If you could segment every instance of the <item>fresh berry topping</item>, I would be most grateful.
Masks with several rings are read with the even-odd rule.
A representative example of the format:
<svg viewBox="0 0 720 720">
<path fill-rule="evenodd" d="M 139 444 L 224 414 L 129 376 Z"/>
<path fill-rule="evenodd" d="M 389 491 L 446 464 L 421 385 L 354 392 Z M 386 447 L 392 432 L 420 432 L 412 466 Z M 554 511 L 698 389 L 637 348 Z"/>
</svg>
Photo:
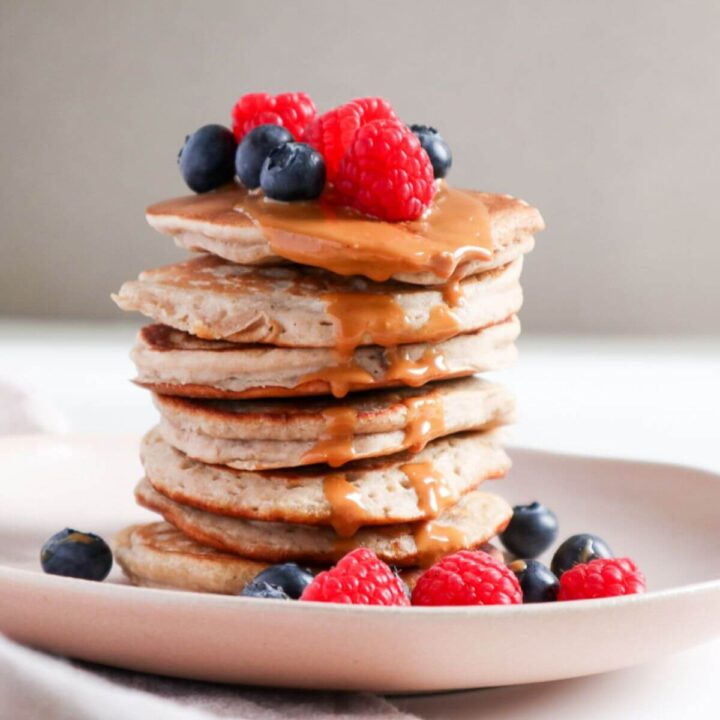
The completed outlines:
<svg viewBox="0 0 720 720">
<path fill-rule="evenodd" d="M 503 564 L 498 562 L 485 552 L 464 550 L 445 557 L 420 576 L 412 594 L 412 604 L 422 606 L 478 605 L 517 604 L 522 603 L 522 593 L 517 577 Z"/>
<path fill-rule="evenodd" d="M 266 196 L 273 199 L 283 201 L 304 200 L 317 198 L 322 192 L 325 181 L 325 164 L 321 155 L 306 143 L 289 142 L 277 147 L 270 152 L 263 164 L 260 175 L 260 184 Z"/>
<path fill-rule="evenodd" d="M 326 162 L 328 181 L 333 182 L 337 174 L 341 159 L 352 142 L 358 129 L 369 122 L 380 119 L 396 119 L 395 112 L 387 101 L 381 98 L 359 98 L 329 111 L 318 117 L 304 130 L 303 141 L 311 145 L 322 154 Z"/>
<path fill-rule="evenodd" d="M 360 128 L 341 162 L 336 181 L 337 201 L 370 216 L 389 221 L 402 221 L 418 219 L 429 205 L 435 192 L 433 170 L 427 153 L 423 150 L 417 137 L 404 125 L 396 120 L 377 120 Z"/>
<path fill-rule="evenodd" d="M 317 113 L 316 107 L 310 97 L 304 93 L 285 93 L 274 96 L 264 93 L 249 93 L 241 97 L 232 110 L 233 130 L 236 139 L 239 143 L 250 130 L 260 125 L 267 124 L 279 125 L 286 128 L 292 135 L 294 139 L 300 139 L 306 126 L 314 119 Z"/>
<path fill-rule="evenodd" d="M 557 577 L 544 565 L 538 561 L 530 559 L 531 560 L 516 560 L 508 566 L 515 574 L 520 584 L 524 603 L 533 603 L 555 601 L 559 585 Z"/>
<path fill-rule="evenodd" d="M 89 580 L 100 581 L 104 580 L 110 572 L 113 562 L 112 552 L 106 542 L 95 534 L 81 532 L 67 528 L 52 536 L 42 547 L 40 559 L 42 568 L 45 573 Z"/>
<path fill-rule="evenodd" d="M 280 588 L 265 582 L 255 579 L 246 585 L 240 594 L 245 597 L 288 600 L 290 599 L 289 595 Z"/>
<path fill-rule="evenodd" d="M 305 590 L 300 599 L 304 601 L 332 602 L 349 604 L 406 606 L 410 604 L 401 581 L 392 571 L 390 567 L 383 562 L 369 549 L 360 548 L 346 554 L 332 570 L 319 573 Z"/>
<path fill-rule="evenodd" d="M 178 161 L 183 178 L 190 189 L 198 193 L 205 193 L 233 180 L 235 172 L 235 162 L 236 142 L 230 130 L 220 125 L 205 125 L 186 138 L 185 144 L 178 156 Z"/>
<path fill-rule="evenodd" d="M 235 161 L 235 170 L 240 181 L 249 189 L 254 189 L 260 186 L 260 174 L 264 161 L 272 150 L 281 145 L 293 141 L 293 137 L 287 129 L 277 125 L 264 124 L 254 128 L 248 132 L 238 146 Z"/>
<path fill-rule="evenodd" d="M 507 527 L 500 537 L 505 547 L 515 556 L 521 558 L 535 558 L 549 548 L 556 539 L 558 531 L 558 520 L 554 513 L 546 507 L 537 502 L 526 505 L 518 505 L 513 508 L 513 515 Z"/>
<path fill-rule="evenodd" d="M 646 586 L 645 577 L 630 558 L 599 558 L 586 563 L 578 564 L 561 575 L 557 600 L 574 600 L 598 598 L 644 593 Z"/>
<path fill-rule="evenodd" d="M 551 570 L 559 578 L 569 569 L 578 564 L 585 563 L 598 558 L 611 558 L 613 553 L 606 543 L 597 536 L 589 534 L 578 534 L 570 537 L 559 546 L 552 559 Z"/>
<path fill-rule="evenodd" d="M 435 178 L 445 178 L 452 165 L 452 154 L 450 149 L 446 142 L 434 127 L 422 125 L 411 125 L 410 129 L 418 138 L 423 148 L 427 153 L 433 167 Z"/>
<path fill-rule="evenodd" d="M 252 583 L 265 583 L 283 591 L 286 595 L 292 599 L 298 599 L 302 594 L 305 589 L 312 581 L 314 577 L 310 571 L 294 563 L 283 563 L 285 564 L 274 565 L 263 570 L 253 579 Z"/>
</svg>

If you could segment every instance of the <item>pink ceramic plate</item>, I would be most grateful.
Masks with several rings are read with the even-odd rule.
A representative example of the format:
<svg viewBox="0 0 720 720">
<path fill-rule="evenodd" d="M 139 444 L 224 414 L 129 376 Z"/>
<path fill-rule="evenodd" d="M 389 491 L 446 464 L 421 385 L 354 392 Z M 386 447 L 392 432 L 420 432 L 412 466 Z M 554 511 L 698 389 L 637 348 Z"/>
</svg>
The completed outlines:
<svg viewBox="0 0 720 720">
<path fill-rule="evenodd" d="M 136 457 L 137 437 L 32 436 L 0 439 L 0 631 L 35 647 L 92 661 L 163 674 L 218 681 L 311 688 L 334 688 L 394 692 L 432 691 L 551 680 L 617 669 L 688 647 L 720 633 L 720 476 L 688 468 L 513 450 L 515 466 L 509 478 L 494 486 L 513 502 L 541 500 L 558 512 L 562 537 L 585 530 L 603 536 L 619 554 L 631 554 L 647 574 L 651 591 L 644 595 L 617 599 L 529 606 L 453 609 L 385 609 L 267 601 L 138 588 L 125 584 L 117 571 L 103 584 L 43 575 L 36 560 L 43 539 L 67 525 L 109 536 L 123 525 L 152 516 L 134 506 L 131 491 L 140 471 Z"/>
</svg>

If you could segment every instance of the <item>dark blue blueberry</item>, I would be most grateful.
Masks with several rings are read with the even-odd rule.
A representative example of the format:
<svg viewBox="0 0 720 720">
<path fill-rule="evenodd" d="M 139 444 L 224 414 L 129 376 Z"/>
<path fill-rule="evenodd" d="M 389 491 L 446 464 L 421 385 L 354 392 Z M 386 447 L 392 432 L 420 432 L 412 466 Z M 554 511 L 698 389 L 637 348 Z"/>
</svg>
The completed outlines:
<svg viewBox="0 0 720 720">
<path fill-rule="evenodd" d="M 302 594 L 305 589 L 312 581 L 314 576 L 310 571 L 294 563 L 286 563 L 272 566 L 271 566 L 262 571 L 254 578 L 253 583 L 266 583 L 282 591 L 291 599 L 298 599 Z"/>
<path fill-rule="evenodd" d="M 249 597 L 271 599 L 290 600 L 289 596 L 279 588 L 266 582 L 260 582 L 255 579 L 246 585 L 242 591 L 240 596 Z"/>
<path fill-rule="evenodd" d="M 505 547 L 514 555 L 521 558 L 534 558 L 538 556 L 551 546 L 557 537 L 558 529 L 558 520 L 554 513 L 546 507 L 537 502 L 526 505 L 518 505 L 513 508 L 513 515 L 508 526 L 500 536 Z"/>
<path fill-rule="evenodd" d="M 516 560 L 508 566 L 516 575 L 522 590 L 524 603 L 534 603 L 554 601 L 557 595 L 559 584 L 558 578 L 543 564 L 536 560 Z"/>
<path fill-rule="evenodd" d="M 318 198 L 324 188 L 326 172 L 324 158 L 307 143 L 290 142 L 273 149 L 265 160 L 260 174 L 260 184 L 267 197 L 283 201 L 305 200 Z"/>
<path fill-rule="evenodd" d="M 203 193 L 219 187 L 233 180 L 235 172 L 235 155 L 237 144 L 232 132 L 224 126 L 214 124 L 203 126 L 188 137 L 178 157 L 181 173 L 186 183 L 194 192 Z"/>
<path fill-rule="evenodd" d="M 97 581 L 101 581 L 105 579 L 111 570 L 113 562 L 112 552 L 106 542 L 95 534 L 81 532 L 67 528 L 54 535 L 43 545 L 40 556 L 42 568 L 46 573 L 51 574 Z"/>
<path fill-rule="evenodd" d="M 254 128 L 245 136 L 238 146 L 235 158 L 235 172 L 242 184 L 249 189 L 254 189 L 260 186 L 260 173 L 265 160 L 272 150 L 281 145 L 293 141 L 293 135 L 286 129 L 278 125 L 265 124 Z"/>
<path fill-rule="evenodd" d="M 410 126 L 411 131 L 417 136 L 423 149 L 428 153 L 433 169 L 435 178 L 445 178 L 452 165 L 452 154 L 450 149 L 446 142 L 435 128 L 428 126 L 415 124 Z"/>
<path fill-rule="evenodd" d="M 598 558 L 608 558 L 613 557 L 612 551 L 604 541 L 597 536 L 589 534 L 578 534 L 570 537 L 559 546 L 552 559 L 551 568 L 557 577 L 577 564 L 586 563 Z"/>
</svg>

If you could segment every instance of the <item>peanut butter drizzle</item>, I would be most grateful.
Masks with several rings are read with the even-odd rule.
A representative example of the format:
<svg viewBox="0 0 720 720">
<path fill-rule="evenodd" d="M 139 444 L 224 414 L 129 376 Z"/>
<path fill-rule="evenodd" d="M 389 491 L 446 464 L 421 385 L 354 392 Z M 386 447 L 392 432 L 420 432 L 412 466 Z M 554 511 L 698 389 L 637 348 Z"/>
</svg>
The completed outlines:
<svg viewBox="0 0 720 720">
<path fill-rule="evenodd" d="M 450 307 L 458 307 L 464 305 L 464 295 L 460 279 L 458 278 L 450 278 L 445 285 L 443 285 L 441 289 L 445 303 Z"/>
<path fill-rule="evenodd" d="M 426 322 L 420 327 L 413 326 L 405 312 L 396 300 L 390 295 L 363 293 L 329 293 L 322 296 L 329 314 L 336 320 L 337 330 L 336 348 L 343 356 L 349 356 L 356 347 L 365 344 L 374 344 L 386 347 L 415 342 L 439 342 L 456 334 L 459 327 L 459 321 L 453 312 L 443 303 L 432 307 Z"/>
<path fill-rule="evenodd" d="M 407 448 L 412 452 L 420 452 L 429 441 L 440 436 L 445 431 L 444 412 L 440 395 L 435 391 L 423 397 L 414 397 L 404 400 L 407 410 L 404 442 Z"/>
<path fill-rule="evenodd" d="M 302 458 L 302 463 L 326 463 L 332 467 L 338 467 L 352 460 L 355 456 L 353 445 L 354 434 L 357 422 L 357 413 L 355 409 L 350 407 L 337 407 L 324 410 L 323 414 L 326 424 L 318 442 Z"/>
<path fill-rule="evenodd" d="M 418 387 L 438 377 L 446 375 L 449 371 L 443 355 L 437 352 L 435 348 L 429 347 L 418 360 L 411 360 L 398 348 L 387 348 L 386 355 L 389 365 L 385 377 L 386 381 L 400 381 L 404 384 L 413 387 Z"/>
<path fill-rule="evenodd" d="M 377 281 L 386 281 L 395 274 L 406 273 L 431 272 L 441 278 L 449 278 L 460 264 L 475 259 L 488 259 L 492 256 L 493 245 L 488 208 L 476 194 L 448 187 L 441 183 L 429 211 L 418 221 L 398 223 L 383 222 L 363 216 L 349 209 L 331 205 L 324 201 L 284 203 L 267 201 L 262 195 L 249 193 L 239 186 L 218 193 L 218 206 L 223 202 L 262 229 L 274 254 L 297 263 L 320 267 L 342 275 L 363 275 Z M 224 212 L 224 205 L 215 209 L 219 215 Z"/>
<path fill-rule="evenodd" d="M 408 478 L 417 495 L 419 508 L 424 515 L 428 519 L 437 517 L 453 500 L 453 495 L 441 473 L 435 469 L 432 463 L 427 462 L 409 463 L 402 466 L 401 470 Z"/>
<path fill-rule="evenodd" d="M 362 501 L 361 493 L 349 482 L 344 474 L 339 473 L 326 476 L 324 480 L 323 488 L 325 496 L 331 508 L 330 524 L 338 535 L 343 538 L 351 538 L 367 520 L 368 512 Z"/>
<path fill-rule="evenodd" d="M 468 543 L 466 535 L 461 531 L 455 528 L 441 524 L 433 520 L 418 525 L 414 533 L 414 537 L 418 553 L 418 564 L 422 567 L 427 567 L 435 563 L 440 557 L 466 547 Z"/>
<path fill-rule="evenodd" d="M 352 388 L 367 388 L 377 383 L 370 373 L 359 366 L 351 357 L 350 359 L 342 359 L 338 365 L 305 375 L 299 381 L 298 385 L 318 381 L 322 381 L 327 383 L 333 396 L 337 398 L 344 398 Z"/>
</svg>

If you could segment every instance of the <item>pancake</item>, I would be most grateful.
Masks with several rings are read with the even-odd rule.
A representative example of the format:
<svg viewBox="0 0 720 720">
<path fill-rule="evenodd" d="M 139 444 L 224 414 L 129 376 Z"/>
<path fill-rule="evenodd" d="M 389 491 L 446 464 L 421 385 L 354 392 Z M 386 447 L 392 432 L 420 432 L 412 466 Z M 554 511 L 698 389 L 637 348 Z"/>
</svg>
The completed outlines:
<svg viewBox="0 0 720 720">
<path fill-rule="evenodd" d="M 150 206 L 146 212 L 147 220 L 152 227 L 160 232 L 174 237 L 179 246 L 192 250 L 201 250 L 243 265 L 276 264 L 287 259 L 333 270 L 322 247 L 317 247 L 323 233 L 314 232 L 319 226 L 325 233 L 335 211 L 320 210 L 324 214 L 316 220 L 321 224 L 307 223 L 303 217 L 289 228 L 268 227 L 262 216 L 273 211 L 280 215 L 297 212 L 301 217 L 306 204 L 278 205 L 263 204 L 261 198 L 248 198 L 247 193 L 237 186 L 230 186 L 215 192 L 172 199 Z M 490 241 L 489 256 L 464 260 L 449 269 L 455 278 L 462 278 L 506 264 L 533 248 L 532 234 L 543 229 L 544 224 L 539 212 L 523 201 L 504 195 L 466 191 L 471 197 L 479 199 L 486 207 Z M 370 231 L 395 232 L 383 243 L 399 253 L 416 223 L 383 223 L 371 221 Z M 387 275 L 404 282 L 426 285 L 444 283 L 448 275 L 416 267 L 409 271 L 396 271 Z M 295 256 L 283 255 L 283 249 L 294 246 L 314 249 L 300 260 Z M 360 217 L 351 218 L 356 223 L 369 223 Z M 467 245 L 472 246 L 472 236 L 467 232 Z M 248 206 L 238 212 L 238 203 Z"/>
<path fill-rule="evenodd" d="M 361 528 L 353 537 L 343 538 L 328 527 L 274 522 L 253 521 L 214 514 L 175 502 L 156 491 L 147 479 L 136 487 L 136 498 L 141 505 L 162 515 L 164 519 L 198 542 L 226 552 L 235 553 L 251 559 L 273 563 L 289 561 L 305 562 L 318 565 L 336 562 L 349 551 L 357 547 L 368 547 L 386 562 L 402 567 L 425 566 L 441 555 L 459 550 L 478 547 L 502 531 L 512 517 L 512 508 L 499 496 L 478 491 L 470 492 L 435 520 L 425 523 L 390 525 L 377 528 Z"/>
<path fill-rule="evenodd" d="M 168 523 L 157 522 L 125 528 L 116 536 L 112 545 L 115 558 L 129 580 L 135 585 L 231 595 L 237 595 L 268 563 L 257 562 L 234 554 L 222 552 L 195 542 Z M 409 568 L 401 572 L 401 577 L 412 588 L 421 573 L 419 569 Z M 493 555 L 498 561 L 503 562 L 502 553 L 492 545 L 487 544 L 478 548 Z"/>
<path fill-rule="evenodd" d="M 265 343 L 285 347 L 333 347 L 348 353 L 360 345 L 394 346 L 400 344 L 439 341 L 495 324 L 518 312 L 522 304 L 522 292 L 519 282 L 523 258 L 502 267 L 463 280 L 450 294 L 442 288 L 424 288 L 395 282 L 375 283 L 358 276 L 346 278 L 308 267 L 253 267 L 237 265 L 217 257 L 205 255 L 180 263 L 142 272 L 138 280 L 124 283 L 114 300 L 123 310 L 140 312 L 156 321 L 190 333 L 196 337 L 243 343 Z"/>
<path fill-rule="evenodd" d="M 501 437 L 497 431 L 482 433 L 466 433 L 436 440 L 417 453 L 398 453 L 386 458 L 355 461 L 336 471 L 325 465 L 315 465 L 304 468 L 253 472 L 195 461 L 171 446 L 155 428 L 147 434 L 141 443 L 141 459 L 147 479 L 158 492 L 179 503 L 217 514 L 253 520 L 318 525 L 332 525 L 339 535 L 351 535 L 362 525 L 383 525 L 431 519 L 486 480 L 504 476 L 510 468 L 510 461 L 500 444 Z"/>
<path fill-rule="evenodd" d="M 220 341 L 206 341 L 161 325 L 146 326 L 140 332 L 131 356 L 137 368 L 137 383 L 163 394 L 212 398 L 289 397 L 330 393 L 341 398 L 350 390 L 365 390 L 405 385 L 420 386 L 431 380 L 455 378 L 507 367 L 517 358 L 514 343 L 520 332 L 519 320 L 514 316 L 505 321 L 474 333 L 459 335 L 443 342 L 408 344 L 392 350 L 374 346 L 358 348 L 349 361 L 345 361 L 329 348 L 279 348 L 255 345 L 242 345 Z"/>
<path fill-rule="evenodd" d="M 155 394 L 154 401 L 161 415 L 159 430 L 164 440 L 192 458 L 207 463 L 227 465 L 236 469 L 259 470 L 307 465 L 323 462 L 337 468 L 352 460 L 383 456 L 409 449 L 419 451 L 428 441 L 463 431 L 488 429 L 511 422 L 514 409 L 514 397 L 504 386 L 475 377 L 428 384 L 420 388 L 406 388 L 351 395 L 342 401 L 325 398 L 307 400 L 301 404 L 280 400 L 195 400 Z"/>
</svg>

